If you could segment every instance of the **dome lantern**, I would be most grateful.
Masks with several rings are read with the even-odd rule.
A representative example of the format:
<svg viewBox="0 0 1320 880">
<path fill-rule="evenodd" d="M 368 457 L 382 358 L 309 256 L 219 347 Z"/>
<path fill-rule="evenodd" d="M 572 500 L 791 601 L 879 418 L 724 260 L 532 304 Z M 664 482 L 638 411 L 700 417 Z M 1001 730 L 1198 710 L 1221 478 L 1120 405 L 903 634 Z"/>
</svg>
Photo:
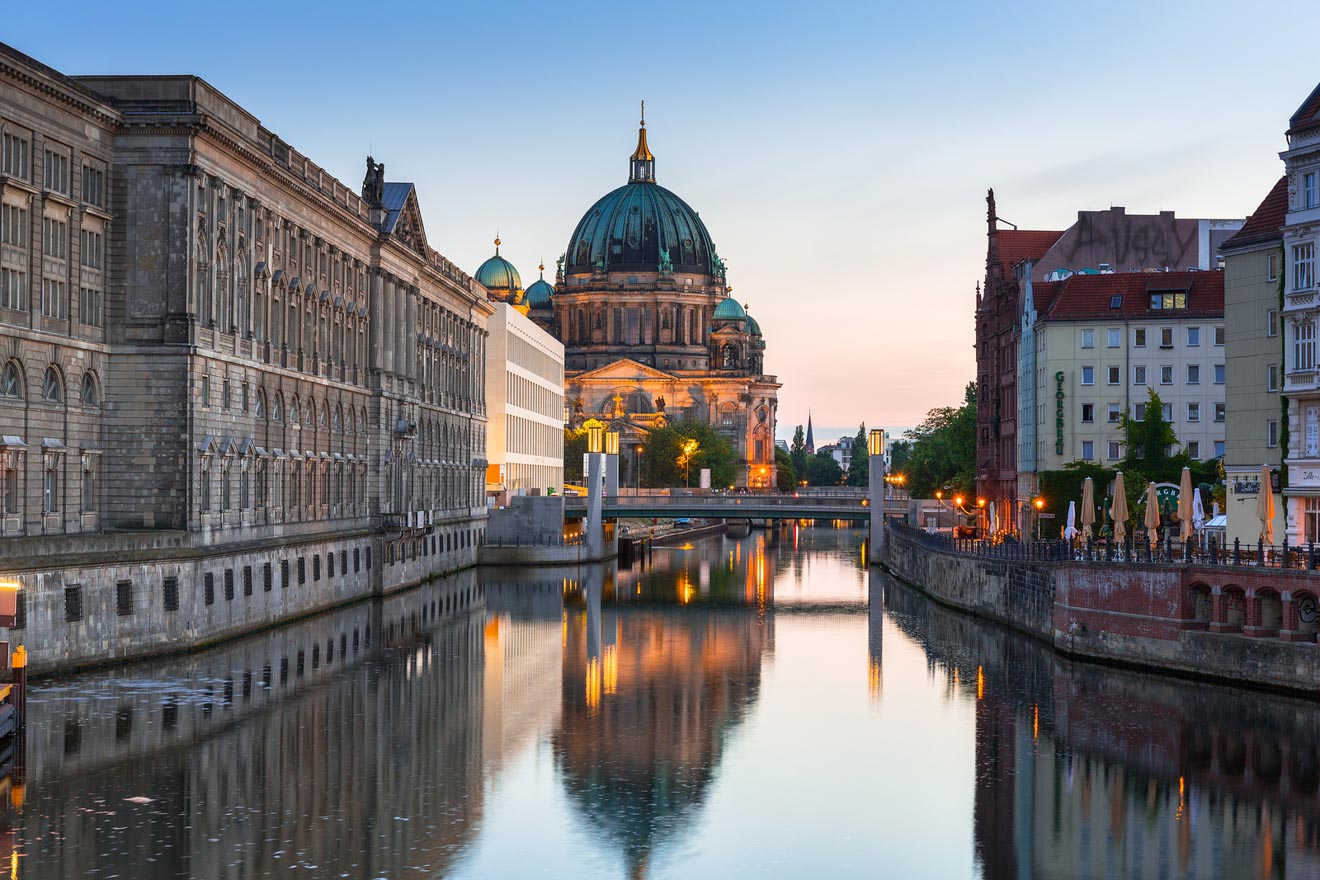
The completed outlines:
<svg viewBox="0 0 1320 880">
<path fill-rule="evenodd" d="M 641 117 L 637 147 L 629 160 L 631 161 L 629 183 L 655 183 L 654 166 L 654 157 L 649 150 L 647 143 L 644 112 L 645 108 L 645 102 L 641 101 Z"/>
</svg>

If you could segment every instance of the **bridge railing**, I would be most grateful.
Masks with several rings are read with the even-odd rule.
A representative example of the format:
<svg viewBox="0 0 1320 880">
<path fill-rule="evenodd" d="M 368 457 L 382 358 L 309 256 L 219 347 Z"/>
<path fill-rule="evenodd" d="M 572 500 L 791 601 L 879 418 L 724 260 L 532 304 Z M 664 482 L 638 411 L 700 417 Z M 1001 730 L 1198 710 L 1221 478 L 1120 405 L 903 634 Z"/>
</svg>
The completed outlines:
<svg viewBox="0 0 1320 880">
<path fill-rule="evenodd" d="M 819 508 L 863 508 L 867 506 L 865 497 L 837 495 L 824 496 L 808 495 L 797 496 L 781 494 L 773 495 L 758 494 L 742 496 L 738 495 L 625 496 L 605 496 L 602 501 L 605 506 L 617 508 L 633 507 L 650 509 L 660 507 L 725 509 L 741 506 L 761 508 L 768 507 Z"/>
</svg>

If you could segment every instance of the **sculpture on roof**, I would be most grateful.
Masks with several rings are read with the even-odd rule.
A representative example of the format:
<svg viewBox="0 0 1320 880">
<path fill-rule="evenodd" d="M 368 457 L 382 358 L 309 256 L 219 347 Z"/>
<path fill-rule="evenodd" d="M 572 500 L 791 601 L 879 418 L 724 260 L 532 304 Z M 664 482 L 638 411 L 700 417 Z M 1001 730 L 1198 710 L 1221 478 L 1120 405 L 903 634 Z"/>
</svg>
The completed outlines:
<svg viewBox="0 0 1320 880">
<path fill-rule="evenodd" d="M 383 199 L 384 173 L 384 163 L 375 163 L 372 156 L 368 155 L 365 160 L 367 168 L 362 187 L 362 197 L 370 205 L 378 207 L 382 205 Z"/>
</svg>

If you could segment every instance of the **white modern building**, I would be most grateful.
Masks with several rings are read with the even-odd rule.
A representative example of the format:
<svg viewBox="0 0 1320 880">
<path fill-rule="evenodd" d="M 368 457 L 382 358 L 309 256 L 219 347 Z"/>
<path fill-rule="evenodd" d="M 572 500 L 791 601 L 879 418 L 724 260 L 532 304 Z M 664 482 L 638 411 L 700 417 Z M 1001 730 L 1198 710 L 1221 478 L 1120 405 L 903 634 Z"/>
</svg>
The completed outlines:
<svg viewBox="0 0 1320 880">
<path fill-rule="evenodd" d="M 486 388 L 488 411 L 487 486 L 515 493 L 563 489 L 564 399 L 564 345 L 511 304 L 500 302 L 490 320 Z"/>
</svg>

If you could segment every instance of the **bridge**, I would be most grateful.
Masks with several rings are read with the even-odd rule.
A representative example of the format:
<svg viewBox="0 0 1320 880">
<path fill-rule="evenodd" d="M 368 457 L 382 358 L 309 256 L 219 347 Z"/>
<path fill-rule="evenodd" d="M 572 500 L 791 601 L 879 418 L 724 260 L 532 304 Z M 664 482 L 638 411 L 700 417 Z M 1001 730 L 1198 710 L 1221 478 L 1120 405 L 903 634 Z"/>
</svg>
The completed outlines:
<svg viewBox="0 0 1320 880">
<path fill-rule="evenodd" d="M 837 519 L 863 521 L 869 519 L 871 511 L 868 498 L 860 492 L 844 494 L 652 495 L 603 496 L 603 518 L 679 518 L 791 520 L 796 519 Z M 565 500 L 565 515 L 571 517 L 587 517 L 587 497 L 567 496 Z M 907 506 L 891 498 L 885 511 L 888 516 L 900 516 L 907 513 Z"/>
</svg>

